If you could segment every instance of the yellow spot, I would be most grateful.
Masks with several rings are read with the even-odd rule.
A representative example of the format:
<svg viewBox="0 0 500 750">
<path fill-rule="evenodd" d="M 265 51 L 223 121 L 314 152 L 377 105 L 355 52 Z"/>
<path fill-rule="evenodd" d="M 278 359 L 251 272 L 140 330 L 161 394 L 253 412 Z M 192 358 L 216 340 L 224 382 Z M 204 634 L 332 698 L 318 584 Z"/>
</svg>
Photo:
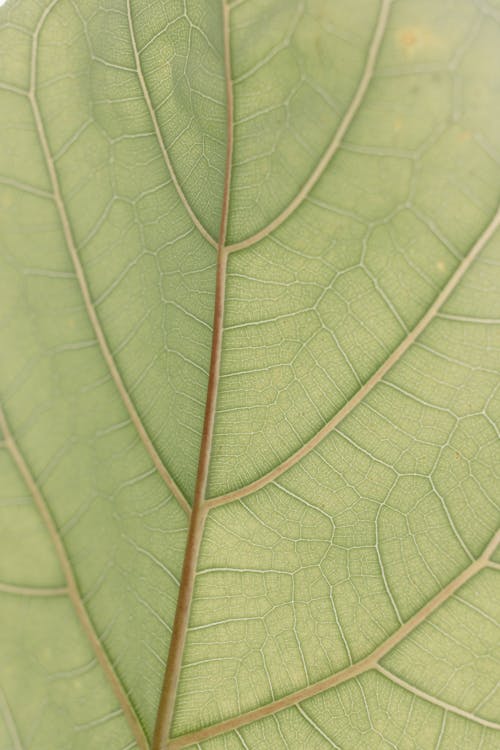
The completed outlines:
<svg viewBox="0 0 500 750">
<path fill-rule="evenodd" d="M 395 132 L 399 132 L 402 128 L 403 126 L 403 122 L 402 118 L 398 118 L 400 117 L 396 118 L 393 124 L 393 128 Z"/>
<path fill-rule="evenodd" d="M 469 131 L 462 131 L 458 133 L 457 138 L 459 142 L 465 142 L 470 140 L 471 138 L 471 132 Z"/>
<path fill-rule="evenodd" d="M 443 260 L 439 260 L 436 265 L 438 271 L 443 272 L 446 270 L 446 265 L 444 261 Z"/>
<path fill-rule="evenodd" d="M 419 26 L 400 28 L 396 33 L 397 42 L 404 52 L 406 57 L 411 58 L 418 52 L 425 50 L 435 49 L 442 44 L 441 40 L 428 28 Z"/>
<path fill-rule="evenodd" d="M 418 39 L 417 33 L 415 29 L 403 29 L 398 32 L 399 43 L 406 48 L 411 48 L 417 43 Z"/>
</svg>

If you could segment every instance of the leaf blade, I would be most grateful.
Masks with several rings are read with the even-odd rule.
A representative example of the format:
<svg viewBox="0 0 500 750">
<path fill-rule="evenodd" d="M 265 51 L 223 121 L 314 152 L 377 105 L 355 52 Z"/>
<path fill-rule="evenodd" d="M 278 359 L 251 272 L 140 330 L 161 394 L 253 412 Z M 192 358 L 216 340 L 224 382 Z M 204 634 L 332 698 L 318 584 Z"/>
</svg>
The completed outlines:
<svg viewBox="0 0 500 750">
<path fill-rule="evenodd" d="M 498 460 L 498 215 L 499 179 L 492 62 L 498 54 L 498 19 L 492 7 L 455 0 L 452 15 L 430 2 L 358 2 L 363 14 L 317 1 L 211 4 L 202 0 L 145 6 L 140 2 L 23 4 L 10 0 L 1 32 L 17 52 L 5 61 L 1 91 L 7 160 L 0 155 L 2 203 L 7 209 L 3 249 L 2 345 L 13 353 L 0 372 L 0 387 L 29 476 L 45 497 L 93 626 L 96 646 L 108 655 L 119 689 L 150 739 L 176 610 L 188 639 L 169 648 L 181 672 L 171 743 L 163 734 L 152 746 L 255 747 L 434 746 L 494 746 L 495 699 L 490 653 L 496 612 L 488 608 L 495 562 L 488 562 L 499 517 L 495 493 Z M 81 712 L 75 701 L 89 658 L 63 602 L 65 591 L 45 550 L 40 571 L 3 550 L 0 592 L 8 621 L 8 647 L 18 656 L 18 672 L 7 669 L 2 740 L 48 746 L 132 748 L 135 744 L 98 668 L 90 667 L 96 699 Z M 19 687 L 28 658 L 38 662 L 29 723 L 19 718 Z M 71 667 L 66 696 L 46 678 L 46 648 Z M 43 532 L 8 500 L 12 522 L 43 551 Z M 216 235 L 229 272 L 216 289 L 214 247 Z M 193 496 L 197 544 L 187 542 L 186 516 Z M 16 628 L 31 609 L 43 625 L 37 641 L 33 623 Z M 69 724 L 52 709 L 59 700 L 68 706 Z M 39 719 L 42 690 L 50 697 L 46 719 Z M 23 637 L 37 642 L 22 655 Z M 261 29 L 248 45 L 248 28 Z M 168 697 L 172 715 L 177 685 Z"/>
</svg>

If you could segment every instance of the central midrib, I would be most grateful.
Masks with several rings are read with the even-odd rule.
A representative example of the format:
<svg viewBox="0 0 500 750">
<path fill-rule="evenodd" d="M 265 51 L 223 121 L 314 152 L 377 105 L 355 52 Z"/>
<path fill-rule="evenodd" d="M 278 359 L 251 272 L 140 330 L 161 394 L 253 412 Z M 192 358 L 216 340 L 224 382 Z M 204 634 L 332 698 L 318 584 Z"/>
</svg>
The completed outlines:
<svg viewBox="0 0 500 750">
<path fill-rule="evenodd" d="M 227 258 L 226 240 L 229 209 L 233 146 L 233 93 L 231 67 L 229 7 L 225 0 L 221 0 L 224 47 L 224 63 L 226 87 L 227 134 L 225 170 L 219 236 L 217 246 L 217 264 L 211 354 L 203 428 L 192 511 L 189 526 L 176 610 L 153 741 L 153 750 L 165 750 L 169 741 L 186 639 L 200 547 L 208 508 L 205 501 L 212 446 L 220 370 L 223 328 Z"/>
</svg>

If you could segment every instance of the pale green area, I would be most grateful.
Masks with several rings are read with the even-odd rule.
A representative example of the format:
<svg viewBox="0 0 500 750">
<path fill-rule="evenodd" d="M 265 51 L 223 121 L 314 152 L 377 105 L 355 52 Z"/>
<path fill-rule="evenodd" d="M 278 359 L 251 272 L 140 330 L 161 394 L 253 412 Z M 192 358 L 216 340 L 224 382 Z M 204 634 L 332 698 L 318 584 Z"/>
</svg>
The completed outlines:
<svg viewBox="0 0 500 750">
<path fill-rule="evenodd" d="M 150 740 L 169 647 L 188 519 L 163 481 L 128 414 L 92 327 L 71 253 L 74 245 L 98 319 L 125 387 L 161 460 L 190 503 L 195 485 L 211 346 L 215 269 L 227 143 L 222 10 L 220 0 L 82 0 L 9 0 L 0 10 L 0 400 L 17 444 L 55 520 L 92 624 Z M 206 524 L 174 720 L 174 735 L 189 732 L 257 708 L 335 674 L 369 655 L 481 555 L 498 527 L 500 474 L 500 240 L 493 236 L 420 337 L 328 437 L 263 489 L 211 511 Z M 229 257 L 221 372 L 208 495 L 220 495 L 254 481 L 292 455 L 347 403 L 420 321 L 497 211 L 500 195 L 499 2 L 400 0 L 393 3 L 369 86 L 342 143 L 313 190 L 275 231 Z M 231 61 L 234 84 L 234 149 L 227 243 L 244 241 L 287 209 L 319 161 L 356 94 L 380 8 L 376 0 L 232 0 L 230 18 Z M 495 750 L 499 738 L 481 721 L 499 722 L 497 570 L 482 569 L 383 658 L 382 665 L 407 687 L 373 670 L 275 714 L 196 746 L 205 750 L 458 750 Z M 42 598 L 0 591 L 0 750 L 133 750 L 136 746 L 119 705 L 66 596 Z M 0 584 L 49 588 L 65 585 L 62 570 L 33 499 L 0 436 Z M 49 164 L 54 167 L 62 201 L 54 200 Z"/>
<path fill-rule="evenodd" d="M 0 469 L 2 480 L 0 486 L 0 581 L 23 586 L 54 587 L 64 586 L 64 579 L 61 573 L 59 563 L 50 538 L 32 498 L 13 464 L 9 453 L 4 447 L 0 452 Z M 20 544 L 18 534 L 13 533 L 13 529 L 22 531 L 23 544 Z"/>
<path fill-rule="evenodd" d="M 2 750 L 17 750 L 21 748 L 49 748 L 53 750 L 101 750 L 109 747 L 124 750 L 135 750 L 136 744 L 131 741 L 129 728 L 118 703 L 105 678 L 83 634 L 70 603 L 66 598 L 36 599 L 2 595 L 0 655 L 2 691 L 0 695 L 0 725 L 4 723 L 5 744 L 1 745 Z M 6 726 L 7 712 L 22 745 L 15 744 L 11 727 Z"/>
</svg>

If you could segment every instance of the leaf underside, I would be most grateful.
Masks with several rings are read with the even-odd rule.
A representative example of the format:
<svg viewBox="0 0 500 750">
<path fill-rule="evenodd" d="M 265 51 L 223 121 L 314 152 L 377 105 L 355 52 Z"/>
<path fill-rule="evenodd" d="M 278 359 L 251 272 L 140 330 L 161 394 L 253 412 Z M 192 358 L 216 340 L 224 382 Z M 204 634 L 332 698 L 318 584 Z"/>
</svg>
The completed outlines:
<svg viewBox="0 0 500 750">
<path fill-rule="evenodd" d="M 327 750 L 495 750 L 500 740 L 500 692 L 498 688 L 500 426 L 500 2 L 496 0 L 154 0 L 8 0 L 0 9 L 0 266 L 0 750 L 176 750 Z"/>
</svg>

